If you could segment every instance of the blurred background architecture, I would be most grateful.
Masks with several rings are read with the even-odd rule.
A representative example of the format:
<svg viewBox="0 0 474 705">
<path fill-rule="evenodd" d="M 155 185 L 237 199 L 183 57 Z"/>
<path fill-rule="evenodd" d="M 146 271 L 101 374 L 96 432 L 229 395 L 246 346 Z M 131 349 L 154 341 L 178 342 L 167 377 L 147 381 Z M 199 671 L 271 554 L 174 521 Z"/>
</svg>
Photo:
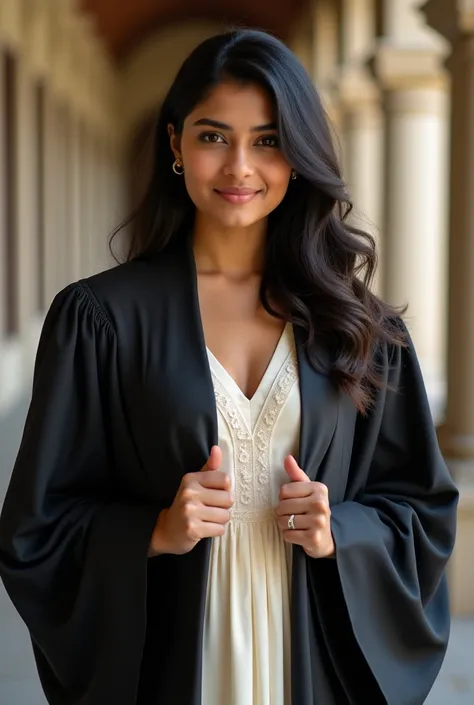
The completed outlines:
<svg viewBox="0 0 474 705">
<path fill-rule="evenodd" d="M 6 488 L 25 419 L 35 352 L 43 317 L 55 293 L 68 283 L 114 264 L 108 250 L 108 235 L 138 199 L 146 181 L 153 147 L 152 132 L 154 116 L 181 61 L 198 42 L 230 25 L 261 27 L 278 35 L 296 52 L 318 86 L 335 129 L 345 174 L 355 206 L 354 217 L 377 237 L 381 262 L 375 286 L 393 304 L 409 303 L 406 319 L 417 347 L 441 444 L 461 492 L 458 539 L 449 572 L 453 615 L 474 615 L 474 316 L 474 0 L 204 0 L 0 0 L 0 504 Z M 5 597 L 0 594 L 0 700 L 3 705 L 42 704 L 36 681 L 15 683 L 10 673 L 30 669 L 24 639 L 18 652 L 4 636 L 19 628 Z M 456 701 L 446 695 L 438 702 L 474 704 L 474 695 L 460 678 L 459 692 L 468 695 Z"/>
</svg>

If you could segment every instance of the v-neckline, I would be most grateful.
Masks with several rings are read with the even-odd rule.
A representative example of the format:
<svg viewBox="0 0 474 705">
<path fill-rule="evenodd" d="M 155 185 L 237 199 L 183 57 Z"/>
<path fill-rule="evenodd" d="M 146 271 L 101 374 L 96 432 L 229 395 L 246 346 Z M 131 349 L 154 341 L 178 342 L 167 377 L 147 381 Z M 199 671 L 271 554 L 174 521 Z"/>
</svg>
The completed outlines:
<svg viewBox="0 0 474 705">
<path fill-rule="evenodd" d="M 251 405 L 260 394 L 261 390 L 266 384 L 270 375 L 272 374 L 275 363 L 286 340 L 290 326 L 291 328 L 291 323 L 286 323 L 277 343 L 272 355 L 265 369 L 258 385 L 251 397 L 247 396 L 226 368 L 206 345 L 206 350 L 211 359 L 234 390 L 238 397 L 244 400 L 246 404 Z"/>
<path fill-rule="evenodd" d="M 218 444 L 218 412 L 213 381 L 200 313 L 196 265 L 192 243 L 192 224 L 186 224 L 165 253 L 149 257 L 154 266 L 153 279 L 156 289 L 151 284 L 149 290 L 163 298 L 164 303 L 150 302 L 152 320 L 156 321 L 156 330 L 167 332 L 155 341 L 166 369 L 173 389 L 180 389 L 179 384 L 183 385 L 182 395 L 185 408 L 182 412 L 185 426 L 195 424 L 189 429 L 191 441 L 189 453 L 180 455 L 180 477 L 198 456 L 205 464 L 211 447 Z M 323 476 L 324 460 L 332 442 L 340 414 L 340 423 L 352 423 L 353 408 L 351 400 L 339 392 L 329 373 L 333 359 L 325 345 L 318 345 L 315 357 L 321 365 L 321 370 L 316 370 L 310 361 L 307 349 L 307 333 L 302 323 L 293 323 L 293 330 L 301 403 L 301 420 L 298 461 L 314 481 Z M 334 501 L 343 500 L 336 476 L 327 478 Z M 345 452 L 344 444 L 338 443 L 339 453 Z M 157 386 L 165 383 L 159 376 Z M 169 451 L 176 453 L 176 444 Z M 181 365 L 184 370 L 178 374 Z M 186 393 L 189 403 L 185 403 Z"/>
</svg>

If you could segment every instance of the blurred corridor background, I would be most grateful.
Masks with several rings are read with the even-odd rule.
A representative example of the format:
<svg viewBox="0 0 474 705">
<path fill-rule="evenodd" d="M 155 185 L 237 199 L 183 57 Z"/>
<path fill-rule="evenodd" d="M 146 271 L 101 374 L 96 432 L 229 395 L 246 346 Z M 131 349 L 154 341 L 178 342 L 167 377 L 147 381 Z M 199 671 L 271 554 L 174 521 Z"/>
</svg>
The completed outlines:
<svg viewBox="0 0 474 705">
<path fill-rule="evenodd" d="M 472 561 L 474 541 L 474 0 L 160 0 L 0 0 L 0 505 L 7 486 L 27 410 L 35 351 L 44 315 L 57 291 L 70 282 L 114 264 L 108 248 L 108 235 L 139 199 L 147 179 L 153 147 L 153 120 L 178 66 L 197 43 L 231 25 L 253 26 L 271 31 L 288 43 L 306 67 L 320 91 L 333 124 L 357 219 L 378 238 L 380 261 L 376 290 L 392 304 L 409 304 L 406 319 L 418 351 L 441 446 L 461 492 L 457 546 L 449 570 L 456 640 L 447 661 L 447 675 L 432 698 L 443 705 L 474 704 L 474 621 L 474 565 Z M 43 704 L 24 628 L 0 590 L 0 705 L 38 705 Z"/>
</svg>

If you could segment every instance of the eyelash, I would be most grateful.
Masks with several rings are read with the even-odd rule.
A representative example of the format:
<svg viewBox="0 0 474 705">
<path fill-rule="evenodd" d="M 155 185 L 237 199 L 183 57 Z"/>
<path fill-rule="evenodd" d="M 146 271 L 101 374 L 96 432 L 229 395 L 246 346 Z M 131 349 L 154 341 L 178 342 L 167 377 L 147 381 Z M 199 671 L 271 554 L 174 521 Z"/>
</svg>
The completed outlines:
<svg viewBox="0 0 474 705">
<path fill-rule="evenodd" d="M 224 140 L 223 136 L 217 133 L 213 132 L 206 132 L 199 135 L 199 140 L 204 143 L 209 144 L 219 144 L 222 143 L 208 138 L 218 137 Z M 271 148 L 279 148 L 279 142 L 277 137 L 272 135 L 260 137 L 258 141 L 272 140 L 274 144 L 262 144 L 258 146 L 261 146 Z"/>
</svg>

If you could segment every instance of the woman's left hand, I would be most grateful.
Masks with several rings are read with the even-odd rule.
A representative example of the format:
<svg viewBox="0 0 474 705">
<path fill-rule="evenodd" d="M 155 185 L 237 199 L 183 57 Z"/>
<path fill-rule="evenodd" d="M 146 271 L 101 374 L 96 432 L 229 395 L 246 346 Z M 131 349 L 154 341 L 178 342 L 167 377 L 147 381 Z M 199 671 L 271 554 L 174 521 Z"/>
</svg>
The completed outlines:
<svg viewBox="0 0 474 705">
<path fill-rule="evenodd" d="M 285 468 L 291 482 L 280 487 L 280 501 L 276 509 L 278 523 L 284 534 L 284 540 L 289 543 L 300 544 L 309 556 L 315 558 L 332 557 L 335 553 L 335 546 L 331 531 L 330 519 L 331 515 L 327 485 L 311 481 L 297 463 L 294 457 L 290 455 L 285 458 Z M 294 515 L 294 529 L 289 527 L 289 518 Z"/>
</svg>

